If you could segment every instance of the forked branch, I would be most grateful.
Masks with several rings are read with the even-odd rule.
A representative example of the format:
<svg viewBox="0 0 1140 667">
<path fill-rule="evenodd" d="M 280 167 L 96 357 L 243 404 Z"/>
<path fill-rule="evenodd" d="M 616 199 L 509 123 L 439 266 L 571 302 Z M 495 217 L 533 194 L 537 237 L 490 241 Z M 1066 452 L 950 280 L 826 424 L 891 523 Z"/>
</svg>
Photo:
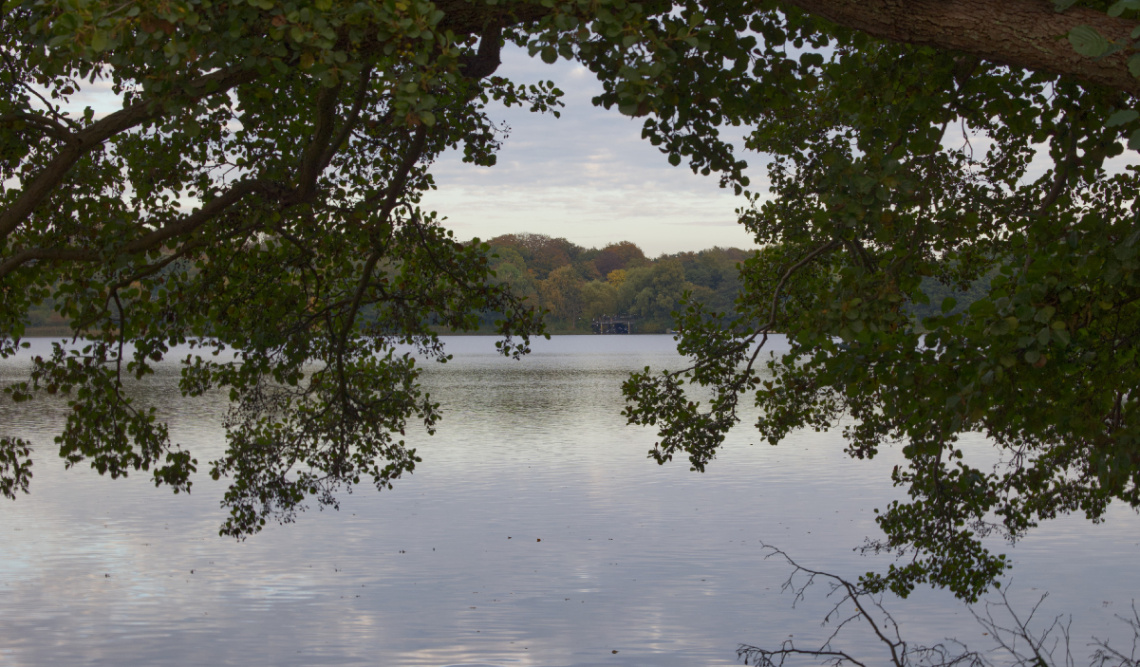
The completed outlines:
<svg viewBox="0 0 1140 667">
<path fill-rule="evenodd" d="M 804 600 L 807 590 L 820 581 L 826 581 L 830 587 L 827 597 L 838 596 L 823 622 L 834 629 L 816 648 L 803 648 L 787 638 L 772 649 L 742 644 L 736 653 L 746 666 L 775 667 L 795 664 L 846 665 L 887 664 L 900 667 L 1076 667 L 1071 650 L 1071 618 L 1059 614 L 1045 624 L 1034 622 L 1047 595 L 1043 595 L 1024 617 L 1015 610 L 1003 589 L 996 600 L 987 601 L 981 608 L 971 607 L 970 612 L 996 645 L 985 653 L 969 650 L 967 646 L 953 639 L 931 646 L 911 646 L 903 639 L 898 625 L 882 603 L 882 597 L 835 574 L 805 568 L 780 549 L 762 543 L 767 558 L 783 558 L 793 569 L 781 590 L 793 593 L 793 606 Z M 1112 647 L 1108 641 L 1094 637 L 1089 645 L 1095 647 L 1089 662 L 1090 667 L 1140 667 L 1140 615 L 1133 601 L 1131 617 L 1117 616 L 1131 631 L 1132 639 L 1128 653 Z M 847 626 L 869 628 L 876 641 L 887 649 L 887 656 L 865 662 L 836 646 L 839 633 Z"/>
</svg>

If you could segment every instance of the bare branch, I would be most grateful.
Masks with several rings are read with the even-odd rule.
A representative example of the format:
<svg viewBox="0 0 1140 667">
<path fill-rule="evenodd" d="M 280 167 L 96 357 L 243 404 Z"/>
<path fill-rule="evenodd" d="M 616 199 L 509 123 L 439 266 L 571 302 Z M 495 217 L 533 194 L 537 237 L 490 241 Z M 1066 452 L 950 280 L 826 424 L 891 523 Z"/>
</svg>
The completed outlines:
<svg viewBox="0 0 1140 667">
<path fill-rule="evenodd" d="M 1098 647 L 1092 656 L 1093 660 L 1092 667 L 1140 667 L 1140 613 L 1138 613 L 1134 599 L 1131 606 L 1132 612 L 1131 619 L 1119 615 L 1115 616 L 1132 629 L 1133 634 L 1130 653 L 1126 655 L 1110 646 L 1107 642 L 1094 636 L 1092 645 Z"/>
</svg>

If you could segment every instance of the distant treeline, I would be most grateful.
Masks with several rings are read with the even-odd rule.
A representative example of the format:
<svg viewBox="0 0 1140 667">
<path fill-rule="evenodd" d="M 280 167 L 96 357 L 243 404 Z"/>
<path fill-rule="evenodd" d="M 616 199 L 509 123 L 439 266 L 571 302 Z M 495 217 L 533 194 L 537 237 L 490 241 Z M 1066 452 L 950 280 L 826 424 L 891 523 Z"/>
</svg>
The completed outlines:
<svg viewBox="0 0 1140 667">
<path fill-rule="evenodd" d="M 31 336 L 67 336 L 71 334 L 68 320 L 54 310 L 54 301 L 49 299 L 44 302 L 29 308 L 26 335 Z"/>
<path fill-rule="evenodd" d="M 633 331 L 637 333 L 665 332 L 673 327 L 671 312 L 679 307 L 683 294 L 690 292 L 694 300 L 717 312 L 730 311 L 740 289 L 737 264 L 750 256 L 750 252 L 735 248 L 714 248 L 697 252 L 685 252 L 649 259 L 636 244 L 626 241 L 610 244 L 601 249 L 581 247 L 563 238 L 525 233 L 499 236 L 490 240 L 490 263 L 497 280 L 509 284 L 515 292 L 548 311 L 548 326 L 551 331 L 589 333 L 593 319 L 619 316 L 636 318 Z M 489 324 L 497 315 L 489 312 L 485 317 Z"/>
<path fill-rule="evenodd" d="M 489 265 L 499 283 L 506 283 L 532 306 L 547 310 L 547 331 L 554 333 L 592 333 L 594 320 L 605 318 L 630 318 L 633 333 L 663 333 L 674 329 L 672 312 L 679 308 L 685 292 L 712 312 L 733 312 L 733 303 L 740 292 L 739 264 L 755 253 L 730 247 L 713 247 L 707 250 L 669 254 L 650 260 L 636 244 L 625 241 L 588 249 L 564 239 L 540 234 L 508 234 L 490 239 L 487 252 Z M 915 323 L 921 323 L 923 318 L 962 311 L 990 290 L 991 273 L 966 285 L 940 282 L 932 277 L 922 278 L 922 289 L 930 302 L 912 304 L 909 308 Z M 27 335 L 70 335 L 67 319 L 59 315 L 50 300 L 28 310 Z M 501 314 L 482 311 L 480 331 L 490 331 Z M 953 298 L 951 310 L 943 311 L 943 303 Z"/>
<path fill-rule="evenodd" d="M 547 330 L 553 333 L 591 333 L 593 321 L 605 318 L 629 318 L 633 333 L 661 333 L 675 328 L 671 313 L 679 308 L 685 293 L 712 312 L 731 313 L 740 290 L 738 265 L 756 252 L 720 247 L 661 256 L 651 261 L 636 244 L 626 241 L 588 249 L 564 239 L 541 234 L 523 233 L 499 236 L 488 241 L 488 262 L 498 282 L 509 284 L 515 293 L 526 298 L 529 305 L 547 310 Z M 961 313 L 973 302 L 986 295 L 996 267 L 981 278 L 964 284 L 924 277 L 921 288 L 929 303 L 913 303 L 908 308 L 916 324 L 933 315 Z M 50 299 L 29 309 L 26 336 L 65 336 L 71 334 L 69 322 L 56 311 Z M 481 312 L 481 330 L 490 332 L 501 313 Z"/>
<path fill-rule="evenodd" d="M 737 264 L 752 254 L 738 248 L 714 248 L 697 252 L 685 252 L 649 259 L 637 245 L 627 241 L 608 245 L 601 249 L 581 247 L 563 238 L 553 238 L 547 235 L 523 233 L 500 236 L 489 241 L 488 262 L 500 283 L 508 283 L 516 294 L 526 297 L 529 305 L 548 310 L 547 327 L 551 333 L 590 333 L 593 319 L 607 317 L 633 317 L 632 331 L 636 333 L 662 333 L 673 328 L 671 312 L 678 308 L 684 292 L 691 292 L 695 300 L 718 312 L 730 312 L 740 289 Z M 56 311 L 52 302 L 48 300 L 29 309 L 26 336 L 65 336 L 70 333 L 69 322 Z M 487 332 L 501 313 L 480 313 Z"/>
</svg>

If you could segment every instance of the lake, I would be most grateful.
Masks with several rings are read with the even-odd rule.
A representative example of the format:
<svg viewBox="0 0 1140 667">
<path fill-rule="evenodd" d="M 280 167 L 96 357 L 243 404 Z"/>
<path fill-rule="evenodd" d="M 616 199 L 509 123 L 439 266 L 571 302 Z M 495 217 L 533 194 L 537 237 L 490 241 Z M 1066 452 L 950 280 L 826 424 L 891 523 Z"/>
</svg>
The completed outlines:
<svg viewBox="0 0 1140 667">
<path fill-rule="evenodd" d="M 779 546 L 804 565 L 853 578 L 892 562 L 854 550 L 877 531 L 872 512 L 900 494 L 888 481 L 899 455 L 888 450 L 871 462 L 847 459 L 839 432 L 799 434 L 777 447 L 759 444 L 746 418 L 705 473 L 690 472 L 686 460 L 659 467 L 646 457 L 655 433 L 623 423 L 620 384 L 631 370 L 681 366 L 670 336 L 566 336 L 536 343 L 534 353 L 520 362 L 498 357 L 490 337 L 447 338 L 454 361 L 429 365 L 424 380 L 445 415 L 435 436 L 408 432 L 424 462 L 382 494 L 365 486 L 343 500 L 340 511 L 307 511 L 294 525 L 273 525 L 242 543 L 219 536 L 221 484 L 200 473 L 189 496 L 154 488 L 145 477 L 111 481 L 84 467 L 66 470 L 51 444 L 66 408 L 59 400 L 0 406 L 5 434 L 27 437 L 37 445 L 31 494 L 0 504 L 0 665 L 492 665 L 497 667 L 678 666 L 735 664 L 738 644 L 775 645 L 789 637 L 805 647 L 830 632 L 819 624 L 831 605 L 820 586 L 798 605 L 780 587 L 791 571 L 780 559 L 767 559 L 761 542 Z M 1112 617 L 1126 614 L 1140 587 L 1140 521 L 1131 510 L 1116 506 L 1100 526 L 1069 516 L 1042 526 L 1016 545 L 993 544 L 1014 559 L 1009 598 L 1021 612 L 1049 591 L 1038 618 L 1072 614 L 1073 654 L 1084 664 L 1089 636 L 1113 636 L 1126 648 L 1132 637 Z M 222 451 L 224 403 L 217 398 L 183 399 L 177 392 L 178 364 L 170 362 L 136 390 L 168 418 L 173 439 L 190 448 L 203 465 Z M 953 636 L 978 649 L 992 645 L 965 607 L 944 592 L 921 590 L 906 600 L 885 600 L 910 641 L 929 644 Z M 861 629 L 835 642 L 881 665 L 883 656 Z M 31 354 L 48 348 L 38 339 L 29 355 L 0 363 L 0 381 L 19 379 Z M 993 457 L 984 438 L 965 438 L 968 456 Z"/>
</svg>

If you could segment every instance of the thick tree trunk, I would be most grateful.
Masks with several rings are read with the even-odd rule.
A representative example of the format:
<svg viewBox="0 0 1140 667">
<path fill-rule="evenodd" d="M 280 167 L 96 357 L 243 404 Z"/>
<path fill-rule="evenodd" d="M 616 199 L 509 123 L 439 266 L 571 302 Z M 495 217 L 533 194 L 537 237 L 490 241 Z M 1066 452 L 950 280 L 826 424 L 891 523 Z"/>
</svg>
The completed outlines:
<svg viewBox="0 0 1140 667">
<path fill-rule="evenodd" d="M 1102 11 L 1076 7 L 1057 13 L 1052 0 L 784 0 L 784 4 L 843 26 L 862 31 L 880 39 L 961 51 L 1001 64 L 1070 76 L 1081 82 L 1105 86 L 1135 95 L 1140 95 L 1140 80 L 1130 74 L 1124 53 L 1097 60 L 1078 54 L 1066 38 L 1070 30 L 1077 25 L 1090 25 L 1108 40 L 1125 45 L 1132 44 L 1131 32 L 1140 22 L 1110 17 Z M 538 3 L 486 6 L 462 0 L 436 0 L 447 16 L 444 22 L 458 32 L 481 33 L 486 26 L 494 24 L 506 25 L 537 20 L 548 11 Z M 666 0 L 642 0 L 648 11 L 667 11 L 671 3 Z"/>
<path fill-rule="evenodd" d="M 1065 36 L 1076 25 L 1090 25 L 1111 41 L 1131 45 L 1131 31 L 1140 24 L 1134 21 L 1110 17 L 1102 12 L 1081 8 L 1072 8 L 1062 13 L 1055 12 L 1052 0 L 787 0 L 786 4 L 843 26 L 859 30 L 881 39 L 930 46 L 973 54 L 997 63 L 1071 76 L 1079 81 L 1106 86 L 1135 95 L 1140 94 L 1140 81 L 1129 73 L 1124 55 L 1120 54 L 1097 60 L 1076 53 Z"/>
</svg>

